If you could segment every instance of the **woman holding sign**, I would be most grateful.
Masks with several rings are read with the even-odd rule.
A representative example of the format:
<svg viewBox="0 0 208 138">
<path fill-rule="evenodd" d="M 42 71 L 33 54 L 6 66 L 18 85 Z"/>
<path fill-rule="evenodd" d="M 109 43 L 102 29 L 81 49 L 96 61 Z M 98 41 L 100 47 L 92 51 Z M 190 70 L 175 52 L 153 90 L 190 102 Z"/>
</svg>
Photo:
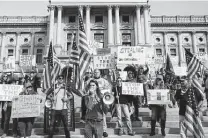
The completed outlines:
<svg viewBox="0 0 208 138">
<path fill-rule="evenodd" d="M 161 120 L 161 132 L 162 136 L 163 136 L 167 135 L 165 133 L 166 115 L 166 105 L 161 105 L 151 104 L 150 106 L 149 104 L 149 108 L 152 110 L 151 123 L 151 131 L 150 136 L 154 136 L 155 135 L 155 131 L 156 121 L 158 118 L 159 116 Z M 155 82 L 154 89 L 165 89 L 164 83 L 163 80 L 163 76 L 161 75 L 157 75 Z"/>
</svg>

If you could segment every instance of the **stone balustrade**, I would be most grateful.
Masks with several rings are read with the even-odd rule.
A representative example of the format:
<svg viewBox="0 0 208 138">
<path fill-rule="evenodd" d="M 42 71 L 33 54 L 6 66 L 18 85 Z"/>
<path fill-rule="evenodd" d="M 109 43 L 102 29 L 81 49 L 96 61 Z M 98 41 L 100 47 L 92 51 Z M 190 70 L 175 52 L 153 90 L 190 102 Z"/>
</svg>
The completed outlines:
<svg viewBox="0 0 208 138">
<path fill-rule="evenodd" d="M 47 23 L 48 21 L 48 16 L 0 16 L 0 23 Z"/>
<path fill-rule="evenodd" d="M 208 23 L 208 17 L 207 15 L 205 16 L 151 16 L 151 23 Z"/>
</svg>

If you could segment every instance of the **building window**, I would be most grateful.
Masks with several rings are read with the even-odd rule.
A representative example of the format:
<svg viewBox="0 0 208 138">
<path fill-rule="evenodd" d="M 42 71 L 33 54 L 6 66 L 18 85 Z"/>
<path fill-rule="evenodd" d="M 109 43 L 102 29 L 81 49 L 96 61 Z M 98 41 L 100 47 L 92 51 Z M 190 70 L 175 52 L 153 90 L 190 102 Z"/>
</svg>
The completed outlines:
<svg viewBox="0 0 208 138">
<path fill-rule="evenodd" d="M 130 20 L 129 16 L 125 15 L 123 16 L 122 17 L 122 22 L 125 23 L 129 23 L 130 21 Z"/>
<path fill-rule="evenodd" d="M 185 42 L 188 42 L 190 40 L 186 37 L 184 38 Z"/>
<path fill-rule="evenodd" d="M 205 52 L 205 48 L 199 48 L 199 53 L 204 53 Z"/>
<path fill-rule="evenodd" d="M 10 56 L 14 56 L 14 50 L 12 49 L 8 49 L 8 58 Z"/>
<path fill-rule="evenodd" d="M 104 47 L 104 34 L 94 34 L 94 40 L 99 43 L 103 45 L 101 46 Z"/>
<path fill-rule="evenodd" d="M 22 49 L 22 55 L 28 55 L 29 53 L 28 49 Z"/>
<path fill-rule="evenodd" d="M 38 42 L 40 43 L 44 40 L 42 38 L 38 38 Z"/>
<path fill-rule="evenodd" d="M 157 37 L 156 40 L 156 42 L 160 42 L 160 38 Z"/>
<path fill-rule="evenodd" d="M 67 42 L 67 51 L 69 51 L 71 47 L 71 42 Z"/>
<path fill-rule="evenodd" d="M 176 49 L 175 48 L 171 48 L 170 51 L 170 55 L 172 56 L 176 56 L 177 54 L 176 53 Z"/>
<path fill-rule="evenodd" d="M 103 16 L 95 16 L 95 23 L 103 23 Z"/>
<path fill-rule="evenodd" d="M 203 42 L 203 38 L 201 36 L 199 39 L 200 42 Z"/>
<path fill-rule="evenodd" d="M 175 40 L 172 36 L 170 39 L 171 42 L 174 42 Z"/>
<path fill-rule="evenodd" d="M 67 35 L 67 41 L 72 41 L 72 35 L 73 34 L 69 33 Z"/>
<path fill-rule="evenodd" d="M 42 63 L 43 53 L 43 49 L 37 49 L 36 54 L 36 63 L 40 63 L 38 64 Z"/>
<path fill-rule="evenodd" d="M 10 41 L 11 43 L 15 41 L 14 40 L 13 38 L 10 38 Z"/>
<path fill-rule="evenodd" d="M 25 43 L 28 42 L 28 38 L 25 38 L 24 41 Z"/>
<path fill-rule="evenodd" d="M 156 49 L 156 55 L 158 56 L 162 56 L 162 49 Z"/>
<path fill-rule="evenodd" d="M 76 16 L 69 16 L 69 23 L 75 23 L 76 21 Z"/>
<path fill-rule="evenodd" d="M 131 42 L 122 42 L 122 45 L 125 46 L 131 46 Z"/>
</svg>

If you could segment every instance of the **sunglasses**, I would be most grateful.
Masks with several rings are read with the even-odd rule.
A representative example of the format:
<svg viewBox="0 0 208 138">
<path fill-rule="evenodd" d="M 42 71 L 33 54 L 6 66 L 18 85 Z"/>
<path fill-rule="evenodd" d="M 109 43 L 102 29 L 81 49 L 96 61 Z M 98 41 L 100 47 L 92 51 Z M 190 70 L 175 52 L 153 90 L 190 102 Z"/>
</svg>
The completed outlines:
<svg viewBox="0 0 208 138">
<path fill-rule="evenodd" d="M 61 78 L 63 77 L 59 78 L 60 80 L 64 78 Z"/>
</svg>

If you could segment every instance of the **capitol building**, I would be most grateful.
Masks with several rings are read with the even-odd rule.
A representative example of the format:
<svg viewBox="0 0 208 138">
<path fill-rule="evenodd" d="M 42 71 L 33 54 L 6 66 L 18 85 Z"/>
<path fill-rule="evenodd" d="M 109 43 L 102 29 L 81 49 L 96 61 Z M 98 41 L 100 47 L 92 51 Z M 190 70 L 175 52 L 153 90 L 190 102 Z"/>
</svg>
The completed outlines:
<svg viewBox="0 0 208 138">
<path fill-rule="evenodd" d="M 19 65 L 19 55 L 36 55 L 36 63 L 39 68 L 43 68 L 50 41 L 52 42 L 59 58 L 64 63 L 68 61 L 72 39 L 72 35 L 78 33 L 78 11 L 80 10 L 83 17 L 86 35 L 89 43 L 95 43 L 99 44 L 99 48 L 107 49 L 112 47 L 123 46 L 140 46 L 153 47 L 155 56 L 159 58 L 164 57 L 168 52 L 175 65 L 182 66 L 185 64 L 185 60 L 184 47 L 196 54 L 207 54 L 208 36 L 208 15 L 194 16 L 195 15 L 185 16 L 151 16 L 151 8 L 148 4 L 148 0 L 120 0 L 119 2 L 115 0 L 76 0 L 78 1 L 60 2 L 53 2 L 48 6 L 49 16 L 0 16 L 0 66 L 1 69 L 4 57 L 15 56 L 16 72 L 20 72 Z"/>
</svg>

